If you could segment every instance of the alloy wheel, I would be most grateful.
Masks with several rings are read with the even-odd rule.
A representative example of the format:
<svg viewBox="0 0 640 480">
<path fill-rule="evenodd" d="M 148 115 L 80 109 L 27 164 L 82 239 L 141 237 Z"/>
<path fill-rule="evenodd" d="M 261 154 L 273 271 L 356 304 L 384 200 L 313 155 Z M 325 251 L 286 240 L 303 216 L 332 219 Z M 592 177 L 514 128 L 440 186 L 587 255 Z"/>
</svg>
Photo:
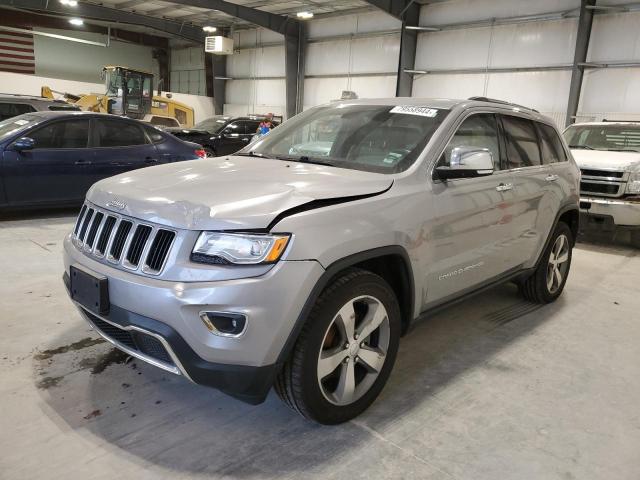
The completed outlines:
<svg viewBox="0 0 640 480">
<path fill-rule="evenodd" d="M 362 397 L 373 385 L 385 363 L 390 339 L 390 326 L 387 312 L 381 301 L 371 296 L 360 296 L 350 300 L 341 307 L 330 324 L 324 336 L 317 363 L 317 377 L 320 388 L 325 398 L 332 404 L 342 406 L 352 404 Z"/>
<path fill-rule="evenodd" d="M 562 285 L 568 269 L 569 251 L 569 240 L 565 235 L 561 234 L 557 238 L 551 250 L 548 263 L 547 274 L 547 287 L 550 294 L 555 294 Z"/>
</svg>

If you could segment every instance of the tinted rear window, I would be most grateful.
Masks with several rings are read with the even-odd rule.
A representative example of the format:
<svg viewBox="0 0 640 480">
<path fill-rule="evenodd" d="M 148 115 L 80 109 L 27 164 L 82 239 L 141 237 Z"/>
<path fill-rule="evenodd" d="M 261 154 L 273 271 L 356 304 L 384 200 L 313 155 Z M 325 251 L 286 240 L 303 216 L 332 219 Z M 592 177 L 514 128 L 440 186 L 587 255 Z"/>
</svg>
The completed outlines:
<svg viewBox="0 0 640 480">
<path fill-rule="evenodd" d="M 147 140 L 141 127 L 136 123 L 114 120 L 106 120 L 100 119 L 96 121 L 96 135 L 98 147 L 117 147 L 141 145 L 146 144 Z"/>
<path fill-rule="evenodd" d="M 533 123 L 529 120 L 520 117 L 502 116 L 508 163 L 509 169 L 539 165 L 541 164 L 540 151 L 536 132 Z"/>
</svg>

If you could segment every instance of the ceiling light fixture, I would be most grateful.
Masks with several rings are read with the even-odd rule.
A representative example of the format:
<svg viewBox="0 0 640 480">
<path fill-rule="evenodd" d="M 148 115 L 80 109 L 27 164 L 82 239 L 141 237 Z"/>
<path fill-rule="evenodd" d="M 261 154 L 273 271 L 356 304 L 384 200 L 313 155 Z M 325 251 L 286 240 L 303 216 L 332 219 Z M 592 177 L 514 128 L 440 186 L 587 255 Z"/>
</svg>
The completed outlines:
<svg viewBox="0 0 640 480">
<path fill-rule="evenodd" d="M 78 18 L 71 18 L 70 20 L 69 18 L 69 23 L 76 26 L 81 26 L 85 23 L 84 22 L 82 19 Z"/>
<path fill-rule="evenodd" d="M 305 20 L 313 18 L 314 14 L 311 12 L 307 11 L 297 12 L 297 17 Z"/>
<path fill-rule="evenodd" d="M 205 26 L 201 29 L 206 32 L 208 33 L 212 33 L 217 31 L 217 28 L 212 26 Z"/>
<path fill-rule="evenodd" d="M 75 7 L 78 5 L 78 1 L 76 0 L 59 0 L 61 4 L 67 6 L 71 7 Z"/>
</svg>

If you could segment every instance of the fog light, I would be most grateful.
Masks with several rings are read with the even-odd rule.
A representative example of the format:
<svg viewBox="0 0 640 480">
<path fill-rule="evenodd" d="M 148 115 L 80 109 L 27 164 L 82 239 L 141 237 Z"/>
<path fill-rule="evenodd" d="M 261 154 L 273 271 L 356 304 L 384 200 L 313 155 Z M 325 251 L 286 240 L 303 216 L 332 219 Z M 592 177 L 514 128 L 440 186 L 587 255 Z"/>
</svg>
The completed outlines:
<svg viewBox="0 0 640 480">
<path fill-rule="evenodd" d="M 239 337 L 245 332 L 247 325 L 247 317 L 243 314 L 228 312 L 200 312 L 200 318 L 209 331 L 216 335 L 224 337 Z"/>
</svg>

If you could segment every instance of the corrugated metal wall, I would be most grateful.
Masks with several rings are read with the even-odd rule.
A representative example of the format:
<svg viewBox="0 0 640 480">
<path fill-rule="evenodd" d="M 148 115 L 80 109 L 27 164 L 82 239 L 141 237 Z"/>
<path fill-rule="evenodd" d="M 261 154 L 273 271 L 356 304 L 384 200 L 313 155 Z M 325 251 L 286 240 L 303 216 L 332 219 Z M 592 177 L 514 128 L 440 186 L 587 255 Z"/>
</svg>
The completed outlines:
<svg viewBox="0 0 640 480">
<path fill-rule="evenodd" d="M 450 0 L 422 6 L 421 25 L 448 26 L 440 31 L 419 33 L 415 68 L 430 73 L 414 76 L 413 96 L 464 98 L 475 95 L 489 96 L 531 106 L 554 118 L 559 125 L 564 125 L 577 29 L 578 0 Z M 400 39 L 400 22 L 380 12 L 373 12 L 309 21 L 309 43 L 307 48 L 304 109 L 338 98 L 343 90 L 353 90 L 362 98 L 394 96 Z M 271 111 L 280 114 L 284 112 L 285 96 L 283 38 L 279 35 L 258 29 L 235 33 L 235 43 L 240 52 L 228 57 L 228 76 L 235 78 L 227 83 L 227 112 L 234 114 Z M 640 118 L 640 68 L 608 68 L 586 71 L 578 119 L 621 118 Z M 588 62 L 640 62 L 640 12 L 599 14 L 595 16 Z M 493 23 L 454 29 L 451 25 L 483 21 L 494 19 Z M 623 0 L 599 0 L 598 5 L 625 4 Z M 503 19 L 527 16 L 532 17 L 510 24 Z"/>
<path fill-rule="evenodd" d="M 175 48 L 171 49 L 170 60 L 170 85 L 172 91 L 182 93 L 202 96 L 206 95 L 206 83 L 204 59 L 205 54 L 202 47 L 191 47 L 189 48 Z"/>
</svg>

